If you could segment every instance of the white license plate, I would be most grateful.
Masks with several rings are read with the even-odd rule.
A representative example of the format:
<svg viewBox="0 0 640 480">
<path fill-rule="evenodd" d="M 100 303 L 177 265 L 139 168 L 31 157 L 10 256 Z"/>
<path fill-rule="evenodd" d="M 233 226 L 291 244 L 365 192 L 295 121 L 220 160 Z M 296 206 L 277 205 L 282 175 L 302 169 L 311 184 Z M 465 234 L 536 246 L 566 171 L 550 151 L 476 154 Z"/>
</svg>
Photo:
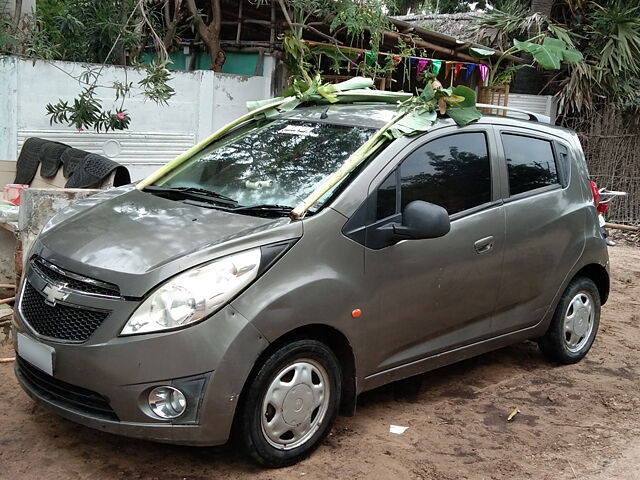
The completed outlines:
<svg viewBox="0 0 640 480">
<path fill-rule="evenodd" d="M 17 352 L 19 356 L 36 367 L 49 375 L 53 375 L 53 366 L 55 349 L 47 345 L 37 342 L 22 334 L 18 333 L 17 336 Z"/>
</svg>

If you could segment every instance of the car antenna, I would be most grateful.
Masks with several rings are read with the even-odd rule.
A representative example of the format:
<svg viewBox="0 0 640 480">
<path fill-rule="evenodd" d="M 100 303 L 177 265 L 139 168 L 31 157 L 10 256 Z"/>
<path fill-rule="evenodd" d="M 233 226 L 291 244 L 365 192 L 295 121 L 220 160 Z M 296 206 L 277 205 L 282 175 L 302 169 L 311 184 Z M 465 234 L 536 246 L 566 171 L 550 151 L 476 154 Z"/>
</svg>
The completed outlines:
<svg viewBox="0 0 640 480">
<path fill-rule="evenodd" d="M 328 118 L 328 113 L 327 113 L 330 107 L 331 106 L 328 106 L 325 111 L 321 114 L 320 119 L 324 119 Z"/>
</svg>

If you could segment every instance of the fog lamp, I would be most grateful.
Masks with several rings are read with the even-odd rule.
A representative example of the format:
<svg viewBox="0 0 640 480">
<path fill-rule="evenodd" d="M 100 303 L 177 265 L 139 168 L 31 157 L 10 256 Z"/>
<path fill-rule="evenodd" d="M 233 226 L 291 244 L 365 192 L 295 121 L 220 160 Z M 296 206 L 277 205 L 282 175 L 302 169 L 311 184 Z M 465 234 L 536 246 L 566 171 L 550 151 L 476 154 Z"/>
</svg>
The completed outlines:
<svg viewBox="0 0 640 480">
<path fill-rule="evenodd" d="M 186 409 L 187 403 L 185 395 L 179 390 L 170 386 L 161 386 L 153 389 L 149 394 L 148 400 L 149 406 L 154 413 L 161 418 L 168 419 L 174 419 L 182 415 Z"/>
</svg>

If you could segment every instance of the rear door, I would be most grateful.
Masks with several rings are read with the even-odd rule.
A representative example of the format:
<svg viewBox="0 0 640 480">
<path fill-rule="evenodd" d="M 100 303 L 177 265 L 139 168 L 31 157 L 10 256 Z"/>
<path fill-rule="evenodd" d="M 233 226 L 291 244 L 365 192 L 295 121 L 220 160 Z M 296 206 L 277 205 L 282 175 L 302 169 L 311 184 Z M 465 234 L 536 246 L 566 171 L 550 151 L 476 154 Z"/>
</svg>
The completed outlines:
<svg viewBox="0 0 640 480">
<path fill-rule="evenodd" d="M 365 253 L 365 276 L 379 303 L 379 318 L 375 325 L 367 325 L 373 371 L 388 370 L 455 347 L 467 344 L 490 336 L 490 324 L 501 276 L 504 241 L 504 213 L 490 155 L 495 150 L 490 130 L 480 125 L 463 130 L 452 128 L 413 143 L 400 161 L 387 167 L 372 184 L 370 190 L 370 222 L 366 230 L 370 232 L 391 222 L 400 222 L 402 209 L 411 201 L 422 200 L 442 206 L 450 213 L 451 231 L 441 238 L 402 241 L 388 247 L 369 243 Z"/>
<path fill-rule="evenodd" d="M 579 258 L 584 247 L 584 231 L 586 218 L 581 202 L 576 201 L 574 190 L 579 187 L 577 173 L 571 171 L 570 150 L 562 139 L 523 128 L 507 127 L 495 127 L 496 143 L 500 153 L 506 229 L 503 275 L 494 318 L 494 329 L 497 334 L 517 330 L 535 325 L 542 319 L 564 279 Z"/>
</svg>

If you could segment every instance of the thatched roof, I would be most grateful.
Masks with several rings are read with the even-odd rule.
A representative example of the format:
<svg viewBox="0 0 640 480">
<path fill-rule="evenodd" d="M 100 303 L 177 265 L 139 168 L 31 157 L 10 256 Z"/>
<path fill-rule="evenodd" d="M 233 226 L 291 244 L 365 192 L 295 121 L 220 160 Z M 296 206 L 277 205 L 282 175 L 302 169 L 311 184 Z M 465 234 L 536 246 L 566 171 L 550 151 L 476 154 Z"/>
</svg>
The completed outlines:
<svg viewBox="0 0 640 480">
<path fill-rule="evenodd" d="M 474 36 L 478 24 L 479 14 L 475 13 L 457 13 L 455 14 L 425 14 L 398 16 L 393 18 L 407 22 L 415 26 L 453 37 L 462 42 L 473 42 Z"/>
</svg>

